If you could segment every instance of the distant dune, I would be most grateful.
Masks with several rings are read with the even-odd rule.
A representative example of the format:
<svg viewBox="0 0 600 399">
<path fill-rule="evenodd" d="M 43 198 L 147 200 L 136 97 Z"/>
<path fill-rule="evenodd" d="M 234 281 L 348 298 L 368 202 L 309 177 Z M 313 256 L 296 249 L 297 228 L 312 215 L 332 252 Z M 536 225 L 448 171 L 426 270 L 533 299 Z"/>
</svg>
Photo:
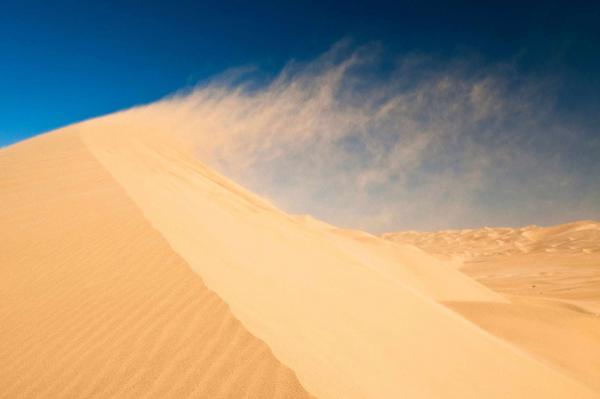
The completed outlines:
<svg viewBox="0 0 600 399">
<path fill-rule="evenodd" d="M 485 251 L 470 237 L 458 254 L 455 244 L 437 250 L 397 234 L 380 238 L 365 233 L 338 229 L 310 218 L 289 215 L 197 162 L 192 145 L 147 117 L 148 112 L 135 109 L 71 126 L 0 150 L 0 360 L 0 398 L 184 398 L 280 398 L 297 397 L 342 398 L 600 398 L 600 319 L 593 314 L 597 301 L 598 237 L 594 222 L 546 234 L 532 229 L 519 234 L 537 245 L 487 232 Z M 537 268 L 538 259 L 548 259 L 562 251 L 573 259 L 591 259 Z M 502 259 L 513 256 L 524 259 L 541 256 L 524 268 Z M 439 256 L 460 256 L 462 268 Z M 495 256 L 488 254 L 505 247 L 495 240 L 515 241 Z M 530 284 L 545 294 L 530 294 Z M 528 273 L 538 273 L 535 284 Z"/>
<path fill-rule="evenodd" d="M 508 340 L 529 351 L 540 359 L 551 363 L 600 390 L 600 223 L 595 221 L 580 221 L 550 227 L 528 226 L 520 228 L 488 228 L 440 231 L 436 232 L 403 232 L 383 234 L 384 238 L 396 243 L 414 245 L 442 259 L 451 259 L 460 270 L 495 291 L 503 294 L 511 300 L 510 304 L 471 303 L 467 302 L 446 302 L 449 306 L 496 335 Z"/>
<path fill-rule="evenodd" d="M 409 243 L 417 246 L 430 253 L 471 261 L 475 260 L 488 259 L 495 256 L 504 256 L 518 254 L 543 253 L 551 253 L 559 256 L 568 255 L 590 255 L 597 259 L 600 255 L 600 222 L 592 221 L 580 221 L 550 227 L 528 226 L 520 228 L 489 228 L 454 230 L 446 230 L 434 232 L 425 232 L 407 231 L 383 234 L 383 238 L 396 242 Z"/>
</svg>

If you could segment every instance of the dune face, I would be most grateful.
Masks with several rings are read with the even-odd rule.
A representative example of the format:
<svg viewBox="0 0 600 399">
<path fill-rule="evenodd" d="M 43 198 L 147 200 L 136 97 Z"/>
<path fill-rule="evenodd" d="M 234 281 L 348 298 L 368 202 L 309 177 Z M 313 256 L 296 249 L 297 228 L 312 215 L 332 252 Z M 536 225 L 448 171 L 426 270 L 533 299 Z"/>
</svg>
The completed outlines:
<svg viewBox="0 0 600 399">
<path fill-rule="evenodd" d="M 428 398 L 595 398 L 599 392 L 578 374 L 568 372 L 498 333 L 491 334 L 472 322 L 468 310 L 482 303 L 490 309 L 504 309 L 512 303 L 505 297 L 412 245 L 400 245 L 360 232 L 340 230 L 310 219 L 288 215 L 202 165 L 194 158 L 192 146 L 184 140 L 175 140 L 165 126 L 151 122 L 137 109 L 78 124 L 0 151 L 1 207 L 0 350 L 3 361 L 0 374 L 0 397 L 216 397 Z"/>
<path fill-rule="evenodd" d="M 58 132 L 28 141 L 0 152 L 2 190 L 0 272 L 0 397 L 5 398 L 180 397 L 309 397 L 292 371 L 274 358 L 267 345 L 249 333 L 232 315 L 227 305 L 204 285 L 157 231 L 152 228 L 122 189 L 95 159 L 75 132 L 71 130 Z"/>
</svg>

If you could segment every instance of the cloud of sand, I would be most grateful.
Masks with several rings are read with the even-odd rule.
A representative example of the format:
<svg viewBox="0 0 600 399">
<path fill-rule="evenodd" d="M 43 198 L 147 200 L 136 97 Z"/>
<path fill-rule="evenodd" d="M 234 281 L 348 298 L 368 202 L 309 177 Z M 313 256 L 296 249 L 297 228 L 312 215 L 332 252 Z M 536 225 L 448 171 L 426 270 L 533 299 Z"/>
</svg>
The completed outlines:
<svg viewBox="0 0 600 399">
<path fill-rule="evenodd" d="M 600 146 L 585 133 L 570 128 L 557 116 L 552 83 L 538 79 L 523 79 L 510 65 L 478 66 L 477 60 L 443 60 L 415 54 L 391 60 L 377 45 L 353 47 L 347 43 L 340 43 L 317 59 L 306 63 L 291 62 L 275 77 L 266 79 L 250 69 L 234 70 L 204 83 L 190 92 L 178 94 L 142 109 L 168 116 L 170 130 L 193 138 L 199 158 L 232 179 L 265 196 L 287 211 L 310 214 L 338 225 L 374 231 L 508 224 L 551 223 L 572 219 L 600 217 L 600 204 L 593 200 L 600 192 L 600 183 L 589 185 L 589 174 L 600 170 L 598 163 L 574 161 L 574 156 L 591 159 Z"/>
</svg>

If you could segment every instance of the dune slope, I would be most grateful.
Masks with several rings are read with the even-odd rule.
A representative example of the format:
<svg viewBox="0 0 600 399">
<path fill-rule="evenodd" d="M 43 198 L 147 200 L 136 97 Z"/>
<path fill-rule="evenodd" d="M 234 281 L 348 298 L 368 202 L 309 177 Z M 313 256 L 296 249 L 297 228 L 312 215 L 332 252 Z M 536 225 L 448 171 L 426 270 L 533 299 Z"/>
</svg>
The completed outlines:
<svg viewBox="0 0 600 399">
<path fill-rule="evenodd" d="M 496 308 L 509 304 L 506 298 L 413 246 L 396 245 L 366 234 L 346 231 L 287 214 L 200 164 L 194 157 L 193 145 L 175 135 L 152 114 L 157 110 L 151 106 L 85 122 L 12 146 L 0 152 L 1 225 L 0 278 L 0 397 L 221 397 L 418 398 L 598 398 L 589 386 L 563 370 L 485 331 L 440 302 L 484 303 Z"/>
<path fill-rule="evenodd" d="M 0 151 L 1 208 L 0 213 L 0 398 L 105 398 L 112 397 L 149 398 L 182 397 L 227 398 L 308 397 L 293 372 L 274 358 L 267 345 L 253 336 L 233 317 L 226 304 L 205 286 L 201 280 L 150 225 L 120 187 L 87 150 L 75 132 L 69 130 L 48 134 Z"/>
<path fill-rule="evenodd" d="M 360 241 L 309 223 L 302 223 L 211 171 L 196 161 L 185 144 L 173 143 L 148 115 L 134 111 L 76 126 L 88 148 L 122 186 L 144 215 L 210 288 L 220 296 L 252 334 L 266 342 L 280 361 L 291 368 L 308 391 L 322 398 L 391 398 L 398 397 L 429 398 L 433 397 L 466 398 L 597 397 L 586 386 L 489 334 L 437 302 L 431 266 L 418 267 L 418 262 L 436 262 L 421 251 L 416 255 L 369 254 L 379 245 L 366 243 L 358 246 Z M 446 285 L 467 291 L 466 296 L 493 303 L 504 303 L 503 297 L 475 283 L 463 284 L 464 276 L 456 271 L 445 275 Z M 393 268 L 402 269 L 400 273 L 390 273 Z M 452 297 L 452 292 L 444 292 L 443 297 Z"/>
</svg>

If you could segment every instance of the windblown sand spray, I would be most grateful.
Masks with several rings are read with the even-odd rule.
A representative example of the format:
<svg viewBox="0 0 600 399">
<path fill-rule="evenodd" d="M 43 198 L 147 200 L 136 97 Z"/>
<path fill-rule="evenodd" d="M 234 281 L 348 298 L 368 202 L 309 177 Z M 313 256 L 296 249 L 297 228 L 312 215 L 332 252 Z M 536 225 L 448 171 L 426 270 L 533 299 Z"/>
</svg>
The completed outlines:
<svg viewBox="0 0 600 399">
<path fill-rule="evenodd" d="M 589 143 L 582 141 L 578 131 L 557 118 L 553 110 L 554 88 L 542 80 L 516 80 L 509 64 L 483 67 L 470 60 L 447 61 L 415 55 L 384 63 L 385 56 L 373 46 L 358 48 L 341 44 L 312 62 L 292 62 L 271 79 L 255 79 L 251 72 L 245 71 L 208 81 L 192 90 L 136 110 L 158 126 L 165 125 L 175 134 L 193 140 L 197 158 L 254 191 L 269 198 L 289 212 L 310 214 L 334 224 L 376 232 L 391 231 L 399 228 L 424 229 L 481 224 L 485 215 L 487 224 L 521 223 L 524 218 L 550 205 L 544 200 L 550 195 L 565 206 L 554 206 L 545 213 L 556 214 L 573 208 L 592 211 L 600 186 L 576 179 L 570 169 L 577 166 L 560 156 L 565 147 L 577 148 L 582 159 L 594 155 Z M 499 213 L 494 207 L 499 200 L 512 212 Z M 576 191 L 583 202 L 575 206 L 569 190 Z M 568 220 L 579 215 L 564 215 Z"/>
<path fill-rule="evenodd" d="M 367 234 L 358 236 L 317 223 L 308 223 L 286 214 L 197 162 L 183 147 L 183 142 L 172 144 L 169 131 L 162 132 L 142 112 L 123 113 L 81 125 L 82 136 L 89 149 L 120 184 L 152 225 L 214 292 L 228 304 L 234 314 L 252 334 L 266 343 L 279 361 L 294 371 L 305 390 L 320 398 L 465 397 L 534 397 L 567 398 L 575 392 L 581 397 L 594 397 L 588 388 L 480 329 L 439 303 L 438 299 L 495 303 L 504 303 L 505 299 L 448 267 L 442 276 L 435 271 L 444 265 L 413 247 L 399 247 Z"/>
</svg>

